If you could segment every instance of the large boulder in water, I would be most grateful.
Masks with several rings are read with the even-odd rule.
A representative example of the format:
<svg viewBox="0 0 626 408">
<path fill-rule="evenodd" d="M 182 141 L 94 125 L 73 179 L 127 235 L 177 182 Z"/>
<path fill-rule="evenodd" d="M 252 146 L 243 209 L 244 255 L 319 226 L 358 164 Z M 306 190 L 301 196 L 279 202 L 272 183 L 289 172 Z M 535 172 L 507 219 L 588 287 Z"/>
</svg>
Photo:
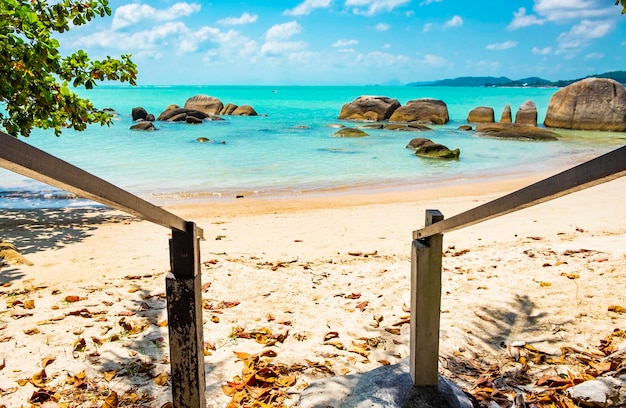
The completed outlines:
<svg viewBox="0 0 626 408">
<path fill-rule="evenodd" d="M 544 123 L 545 127 L 586 130 L 621 131 L 626 131 L 626 88 L 615 80 L 600 78 L 587 78 L 559 90 L 551 97 Z"/>
<path fill-rule="evenodd" d="M 420 99 L 412 100 L 405 105 L 394 111 L 389 120 L 393 122 L 415 122 L 429 124 L 446 124 L 449 120 L 449 115 L 447 106 L 443 101 L 429 98 L 424 98 Z"/>
<path fill-rule="evenodd" d="M 538 115 L 537 110 L 535 103 L 529 100 L 523 103 L 518 110 L 515 117 L 515 123 L 523 125 L 537 126 L 537 119 Z"/>
<path fill-rule="evenodd" d="M 141 131 L 152 131 L 157 130 L 153 123 L 150 121 L 139 121 L 139 122 L 135 124 L 130 127 L 130 130 Z"/>
<path fill-rule="evenodd" d="M 162 121 L 185 121 L 188 116 L 192 116 L 202 120 L 210 117 L 210 115 L 205 113 L 201 111 L 183 108 L 175 108 L 171 109 L 167 109 L 158 116 L 157 120 Z"/>
<path fill-rule="evenodd" d="M 493 123 L 495 120 L 495 115 L 493 107 L 481 106 L 473 109 L 469 113 L 467 118 L 467 122 L 472 123 Z"/>
<path fill-rule="evenodd" d="M 257 116 L 258 114 L 252 106 L 248 105 L 243 105 L 238 107 L 231 112 L 231 115 L 238 116 Z"/>
<path fill-rule="evenodd" d="M 478 124 L 476 128 L 477 135 L 499 138 L 512 139 L 547 141 L 557 140 L 558 136 L 555 132 L 545 129 L 539 128 L 534 126 L 522 125 L 514 123 L 494 123 L 492 124 Z"/>
<path fill-rule="evenodd" d="M 132 110 L 131 114 L 133 122 L 134 121 L 143 120 L 147 120 L 148 112 L 142 107 L 134 107 Z"/>
<path fill-rule="evenodd" d="M 224 106 L 222 102 L 218 99 L 207 95 L 197 95 L 188 99 L 185 103 L 184 108 L 192 110 L 197 110 L 205 113 L 208 115 L 215 115 L 219 114 L 222 110 Z"/>
<path fill-rule="evenodd" d="M 344 104 L 340 111 L 339 118 L 341 120 L 366 121 L 379 121 L 388 120 L 396 109 L 397 109 L 401 106 L 399 100 L 381 96 L 361 96 L 350 103 Z"/>
</svg>

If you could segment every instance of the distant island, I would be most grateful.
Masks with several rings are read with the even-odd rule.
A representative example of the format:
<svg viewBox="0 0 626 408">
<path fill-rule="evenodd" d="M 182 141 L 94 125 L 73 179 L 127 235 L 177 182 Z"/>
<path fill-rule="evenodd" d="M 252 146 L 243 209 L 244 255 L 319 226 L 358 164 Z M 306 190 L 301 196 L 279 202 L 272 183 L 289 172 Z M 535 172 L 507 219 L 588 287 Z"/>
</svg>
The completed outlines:
<svg viewBox="0 0 626 408">
<path fill-rule="evenodd" d="M 407 86 L 437 86 L 460 87 L 564 87 L 569 85 L 582 79 L 593 77 L 600 78 L 607 78 L 615 80 L 626 86 L 626 71 L 614 71 L 601 74 L 590 75 L 584 78 L 565 80 L 551 81 L 537 77 L 531 77 L 515 80 L 505 77 L 493 77 L 489 76 L 479 77 L 462 77 L 425 82 L 415 82 L 407 84 Z"/>
</svg>

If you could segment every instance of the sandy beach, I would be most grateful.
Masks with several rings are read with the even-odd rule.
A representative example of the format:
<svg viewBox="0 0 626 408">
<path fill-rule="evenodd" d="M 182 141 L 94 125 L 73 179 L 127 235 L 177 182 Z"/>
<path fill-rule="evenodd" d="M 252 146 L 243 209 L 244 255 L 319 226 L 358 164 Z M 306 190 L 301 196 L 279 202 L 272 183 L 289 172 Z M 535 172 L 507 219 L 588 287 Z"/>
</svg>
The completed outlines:
<svg viewBox="0 0 626 408">
<path fill-rule="evenodd" d="M 226 407 L 232 399 L 222 387 L 243 373 L 242 355 L 274 350 L 273 364 L 288 366 L 293 376 L 284 384 L 285 406 L 295 405 L 300 391 L 318 378 L 370 371 L 383 365 L 396 363 L 409 356 L 410 250 L 412 231 L 423 226 L 425 209 L 434 208 L 449 217 L 541 179 L 541 174 L 524 178 L 448 186 L 436 189 L 370 194 L 322 195 L 308 198 L 261 200 L 248 197 L 227 203 L 171 206 L 167 209 L 201 226 L 206 237 L 201 246 L 208 407 Z M 167 324 L 164 293 L 169 264 L 168 242 L 170 231 L 116 211 L 93 209 L 2 211 L 0 238 L 13 243 L 33 265 L 3 264 L 0 275 L 0 407 L 18 407 L 50 401 L 47 406 L 102 406 L 115 390 L 119 406 L 161 407 L 171 400 Z M 540 376 L 567 373 L 583 376 L 586 368 L 565 358 L 560 366 L 531 358 L 534 352 L 528 348 L 511 351 L 512 344 L 532 345 L 535 350 L 557 358 L 564 346 L 594 354 L 625 344 L 616 329 L 626 330 L 623 308 L 626 304 L 626 178 L 622 178 L 444 236 L 440 372 L 471 393 L 485 387 L 484 378 L 522 369 L 532 379 L 517 390 L 531 390 Z M 497 401 L 512 395 L 503 392 L 485 398 Z"/>
</svg>

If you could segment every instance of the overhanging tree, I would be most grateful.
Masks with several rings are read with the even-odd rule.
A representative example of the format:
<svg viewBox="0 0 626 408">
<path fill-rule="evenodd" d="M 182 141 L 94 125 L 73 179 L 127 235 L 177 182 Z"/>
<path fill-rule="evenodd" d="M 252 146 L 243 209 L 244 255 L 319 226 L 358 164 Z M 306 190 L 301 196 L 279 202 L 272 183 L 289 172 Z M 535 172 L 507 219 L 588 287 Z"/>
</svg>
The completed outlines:
<svg viewBox="0 0 626 408">
<path fill-rule="evenodd" d="M 91 60 L 84 50 L 78 50 L 64 58 L 59 51 L 60 44 L 54 35 L 69 30 L 71 26 L 84 25 L 95 18 L 111 15 L 107 0 L 60 0 L 50 4 L 45 0 L 0 0 L 0 126 L 13 136 L 28 136 L 33 128 L 53 129 L 58 137 L 64 127 L 83 131 L 88 124 L 99 123 L 107 126 L 112 120 L 111 114 L 97 110 L 89 100 L 78 96 L 71 88 L 83 86 L 90 90 L 100 81 L 111 80 L 135 84 L 137 66 L 130 60 L 131 55 L 121 55 L 118 59 L 107 57 L 102 60 Z"/>
<path fill-rule="evenodd" d="M 622 10 L 622 14 L 626 14 L 626 0 L 616 0 L 615 5 L 619 5 L 621 2 L 621 4 L 623 8 Z"/>
</svg>

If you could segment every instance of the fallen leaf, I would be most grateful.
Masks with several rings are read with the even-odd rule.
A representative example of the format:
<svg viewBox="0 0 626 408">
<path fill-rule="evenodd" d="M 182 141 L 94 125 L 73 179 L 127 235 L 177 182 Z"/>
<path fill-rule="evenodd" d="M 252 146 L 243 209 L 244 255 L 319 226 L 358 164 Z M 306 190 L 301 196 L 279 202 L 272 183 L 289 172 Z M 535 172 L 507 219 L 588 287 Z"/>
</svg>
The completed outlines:
<svg viewBox="0 0 626 408">
<path fill-rule="evenodd" d="M 366 308 L 369 303 L 368 301 L 364 301 L 354 306 L 358 309 L 362 312 L 363 312 L 365 308 Z"/>
<path fill-rule="evenodd" d="M 49 365 L 53 363 L 56 359 L 56 357 L 52 356 L 48 356 L 44 358 L 41 363 L 42 367 L 42 368 L 46 368 Z"/>
<path fill-rule="evenodd" d="M 24 329 L 24 333 L 27 335 L 30 335 L 39 334 L 40 332 L 38 328 L 33 328 L 25 330 Z"/>
<path fill-rule="evenodd" d="M 401 334 L 401 330 L 397 328 L 385 328 L 385 332 L 386 330 L 387 332 L 395 335 L 399 335 Z"/>
<path fill-rule="evenodd" d="M 105 371 L 104 374 L 104 379 L 108 382 L 110 382 L 117 375 L 117 371 L 116 370 L 112 370 L 110 371 Z"/>
<path fill-rule="evenodd" d="M 322 341 L 326 342 L 332 339 L 337 338 L 339 337 L 339 333 L 335 331 L 333 331 L 328 333 L 324 336 L 324 340 Z"/>
<path fill-rule="evenodd" d="M 35 308 L 35 304 L 34 300 L 30 299 L 28 300 L 26 300 L 23 305 L 24 309 L 33 309 Z"/>
<path fill-rule="evenodd" d="M 119 403 L 118 394 L 114 391 L 112 391 L 103 403 L 102 408 L 117 408 Z"/>
<path fill-rule="evenodd" d="M 608 307 L 608 311 L 614 312 L 617 313 L 626 313 L 626 308 L 616 305 L 612 305 Z"/>
<path fill-rule="evenodd" d="M 162 373 L 155 377 L 153 382 L 154 382 L 155 385 L 162 386 L 167 385 L 168 379 L 169 381 L 169 377 L 168 373 Z"/>
<path fill-rule="evenodd" d="M 64 300 L 69 303 L 72 303 L 77 302 L 81 300 L 79 296 L 69 295 L 71 296 L 66 296 Z"/>
</svg>

